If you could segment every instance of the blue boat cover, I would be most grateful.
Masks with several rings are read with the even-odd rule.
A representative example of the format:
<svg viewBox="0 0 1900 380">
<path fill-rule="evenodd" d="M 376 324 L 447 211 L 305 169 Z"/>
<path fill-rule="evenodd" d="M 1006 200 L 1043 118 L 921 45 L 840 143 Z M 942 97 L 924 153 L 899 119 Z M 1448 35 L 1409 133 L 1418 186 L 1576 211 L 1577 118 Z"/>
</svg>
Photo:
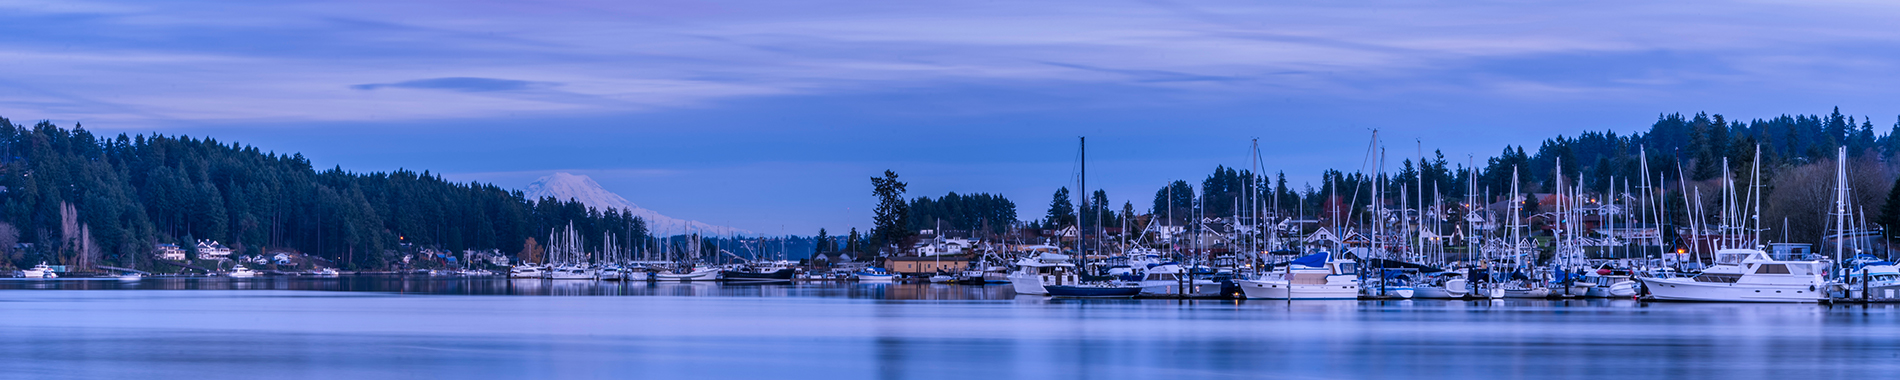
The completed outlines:
<svg viewBox="0 0 1900 380">
<path fill-rule="evenodd" d="M 1295 259 L 1291 261 L 1291 264 L 1312 267 L 1322 267 L 1326 263 L 1329 254 L 1325 252 L 1320 252 Z"/>
</svg>

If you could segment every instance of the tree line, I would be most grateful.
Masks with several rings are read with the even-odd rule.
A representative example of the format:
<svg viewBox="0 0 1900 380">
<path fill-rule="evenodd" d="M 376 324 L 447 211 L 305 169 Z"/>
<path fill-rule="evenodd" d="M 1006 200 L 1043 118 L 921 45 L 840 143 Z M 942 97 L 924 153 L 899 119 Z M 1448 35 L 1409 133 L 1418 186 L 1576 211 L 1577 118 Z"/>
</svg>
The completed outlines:
<svg viewBox="0 0 1900 380">
<path fill-rule="evenodd" d="M 585 240 L 585 249 L 598 251 L 609 232 L 621 247 L 651 247 L 644 221 L 623 210 L 596 210 L 574 201 L 525 198 L 522 192 L 489 184 L 452 182 L 428 171 L 350 172 L 338 167 L 318 170 L 302 154 L 278 154 L 250 146 L 191 136 L 126 135 L 99 138 L 76 123 L 70 130 L 45 121 L 26 127 L 0 117 L 0 218 L 0 247 L 11 265 L 81 263 L 154 269 L 154 245 L 172 243 L 189 250 L 197 239 L 219 240 L 240 255 L 289 252 L 318 256 L 348 269 L 386 268 L 401 258 L 404 249 L 424 247 L 447 251 L 494 250 L 511 253 L 528 251 L 552 229 L 573 223 Z"/>
</svg>

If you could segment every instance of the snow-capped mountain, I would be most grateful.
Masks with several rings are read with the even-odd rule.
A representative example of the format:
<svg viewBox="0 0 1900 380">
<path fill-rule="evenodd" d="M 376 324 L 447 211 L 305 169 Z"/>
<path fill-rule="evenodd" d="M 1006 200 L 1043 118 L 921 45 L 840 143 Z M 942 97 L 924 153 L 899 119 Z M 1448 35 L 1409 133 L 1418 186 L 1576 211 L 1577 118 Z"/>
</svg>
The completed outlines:
<svg viewBox="0 0 1900 380">
<path fill-rule="evenodd" d="M 663 215 L 655 211 L 643 208 L 612 192 L 605 189 L 588 176 L 562 172 L 558 172 L 551 175 L 542 177 L 526 186 L 523 190 L 527 198 L 534 200 L 550 197 L 565 200 L 573 200 L 603 211 L 610 208 L 618 210 L 629 210 L 633 215 L 644 219 L 650 231 L 656 235 L 667 235 L 696 232 L 704 235 L 727 236 L 750 234 L 749 231 L 695 221 L 677 219 Z"/>
</svg>

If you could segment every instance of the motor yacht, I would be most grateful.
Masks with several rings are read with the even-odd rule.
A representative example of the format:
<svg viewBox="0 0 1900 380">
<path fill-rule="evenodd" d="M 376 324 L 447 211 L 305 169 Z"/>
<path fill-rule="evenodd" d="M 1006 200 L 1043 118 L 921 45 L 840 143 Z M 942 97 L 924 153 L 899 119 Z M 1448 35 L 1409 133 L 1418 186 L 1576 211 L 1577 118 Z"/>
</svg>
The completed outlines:
<svg viewBox="0 0 1900 380">
<path fill-rule="evenodd" d="M 1719 250 L 1715 253 L 1715 263 L 1694 277 L 1684 278 L 1638 278 L 1648 290 L 1652 299 L 1670 301 L 1767 302 L 1818 302 L 1825 297 L 1822 287 L 1825 283 L 1822 274 L 1827 265 L 1819 261 L 1775 260 L 1759 249 L 1731 248 Z"/>
<path fill-rule="evenodd" d="M 510 268 L 509 273 L 509 277 L 518 279 L 527 278 L 544 278 L 546 275 L 546 271 L 540 267 L 528 265 L 518 265 Z"/>
<path fill-rule="evenodd" d="M 47 263 L 43 262 L 29 269 L 22 271 L 22 277 L 29 278 L 58 278 L 58 276 L 50 266 Z"/>
<path fill-rule="evenodd" d="M 231 271 L 226 274 L 227 277 L 234 278 L 250 278 L 255 277 L 259 274 L 251 269 L 242 265 L 236 265 Z"/>
<path fill-rule="evenodd" d="M 1026 257 L 1017 262 L 1017 269 L 1010 274 L 1008 278 L 1016 294 L 1045 295 L 1050 294 L 1045 286 L 1054 285 L 1071 285 L 1080 283 L 1080 279 L 1075 272 L 1075 265 L 1070 263 L 1067 255 L 1048 253 L 1042 253 L 1033 257 Z"/>
<path fill-rule="evenodd" d="M 1282 271 L 1269 273 L 1257 279 L 1237 281 L 1247 299 L 1357 299 L 1360 289 L 1356 262 L 1348 259 L 1330 259 L 1330 253 L 1323 251 L 1292 260 Z"/>
</svg>

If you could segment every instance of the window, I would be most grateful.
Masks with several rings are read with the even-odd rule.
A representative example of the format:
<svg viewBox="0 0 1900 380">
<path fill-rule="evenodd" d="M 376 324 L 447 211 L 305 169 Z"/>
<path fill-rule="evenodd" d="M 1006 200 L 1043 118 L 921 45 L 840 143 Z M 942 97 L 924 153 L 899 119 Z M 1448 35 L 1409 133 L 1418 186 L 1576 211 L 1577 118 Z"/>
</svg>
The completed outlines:
<svg viewBox="0 0 1900 380">
<path fill-rule="evenodd" d="M 1757 274 L 1791 274 L 1786 264 L 1761 264 L 1755 272 Z"/>
</svg>

